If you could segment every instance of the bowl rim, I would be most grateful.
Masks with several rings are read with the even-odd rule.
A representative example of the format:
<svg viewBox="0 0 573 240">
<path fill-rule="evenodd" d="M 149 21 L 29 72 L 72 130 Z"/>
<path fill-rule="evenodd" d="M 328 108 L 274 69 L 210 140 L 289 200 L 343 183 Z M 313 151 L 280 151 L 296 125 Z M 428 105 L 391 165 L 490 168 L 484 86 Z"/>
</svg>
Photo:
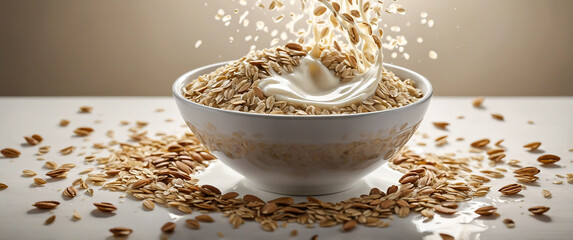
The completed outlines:
<svg viewBox="0 0 573 240">
<path fill-rule="evenodd" d="M 396 69 L 405 72 L 407 72 L 416 77 L 415 84 L 417 84 L 420 80 L 425 87 L 426 85 L 427 91 L 422 98 L 415 102 L 408 105 L 386 110 L 362 113 L 344 114 L 316 115 L 289 115 L 267 114 L 255 113 L 222 109 L 209 106 L 197 103 L 186 98 L 182 94 L 182 90 L 188 80 L 189 76 L 198 72 L 202 72 L 206 69 L 217 67 L 221 67 L 234 61 L 225 61 L 207 65 L 188 71 L 176 79 L 172 86 L 172 95 L 177 99 L 183 102 L 192 104 L 201 109 L 212 112 L 221 112 L 251 117 L 264 118 L 287 119 L 303 119 L 307 120 L 312 119 L 330 119 L 353 118 L 381 114 L 391 114 L 395 112 L 400 112 L 418 105 L 422 105 L 432 97 L 433 93 L 433 87 L 429 80 L 422 75 L 414 71 L 407 68 L 387 63 L 383 63 L 383 66 Z"/>
</svg>

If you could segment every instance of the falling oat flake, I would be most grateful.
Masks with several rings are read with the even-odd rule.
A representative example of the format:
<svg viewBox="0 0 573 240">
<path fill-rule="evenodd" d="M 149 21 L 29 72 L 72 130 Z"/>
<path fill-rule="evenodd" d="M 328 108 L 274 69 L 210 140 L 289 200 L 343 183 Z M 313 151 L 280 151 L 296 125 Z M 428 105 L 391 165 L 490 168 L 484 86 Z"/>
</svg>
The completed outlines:
<svg viewBox="0 0 573 240">
<path fill-rule="evenodd" d="M 202 44 L 202 40 L 198 40 L 195 44 L 195 48 L 197 48 Z"/>
<path fill-rule="evenodd" d="M 430 28 L 434 26 L 434 20 L 430 19 L 429 21 L 428 19 L 427 25 L 428 23 L 428 27 L 430 27 Z"/>
<path fill-rule="evenodd" d="M 392 3 L 386 10 L 387 13 L 394 14 L 398 14 L 405 15 L 405 10 L 401 5 L 396 3 Z"/>
<path fill-rule="evenodd" d="M 302 42 L 309 37 L 311 29 L 304 26 L 306 13 L 297 12 L 292 10 L 299 8 L 310 1 L 306 0 L 267 0 L 269 1 L 257 0 L 252 2 L 245 0 L 234 0 L 230 4 L 216 10 L 214 16 L 216 20 L 226 27 L 236 26 L 236 32 L 239 33 L 239 28 L 245 28 L 249 31 L 255 30 L 257 33 L 251 35 L 245 34 L 232 37 L 227 36 L 230 43 L 241 42 L 248 42 L 256 48 L 250 47 L 250 51 L 262 46 L 275 46 L 289 40 L 299 39 L 297 41 Z M 405 25 L 392 25 L 382 24 L 387 31 L 382 42 L 382 47 L 391 52 L 397 52 L 391 58 L 396 58 L 400 56 L 407 60 L 414 56 L 407 53 L 407 41 L 405 36 L 400 34 L 405 30 L 405 26 L 410 26 L 411 22 L 407 21 Z M 376 25 L 381 24 L 382 13 L 399 16 L 406 14 L 406 9 L 400 4 L 394 1 L 384 4 L 379 1 L 371 1 L 374 2 L 379 2 L 381 6 L 370 6 L 371 11 L 381 13 L 367 20 L 372 24 Z M 420 12 L 419 16 L 420 23 L 430 28 L 434 27 L 434 20 L 428 18 L 429 14 L 426 12 Z M 254 19 L 254 17 L 261 14 L 261 10 L 265 18 Z M 202 44 L 199 40 L 195 45 L 196 49 Z M 419 44 L 423 43 L 423 38 L 416 39 Z M 251 5 L 250 8 L 240 7 Z M 262 38 L 266 35 L 271 38 Z M 260 36 L 263 41 L 258 41 Z M 360 12 L 355 14 L 359 16 Z M 322 0 L 316 2 L 322 2 Z"/>
<path fill-rule="evenodd" d="M 435 60 L 436 59 L 438 58 L 438 54 L 434 51 L 432 50 L 430 51 L 429 52 L 429 56 L 430 58 Z"/>
</svg>

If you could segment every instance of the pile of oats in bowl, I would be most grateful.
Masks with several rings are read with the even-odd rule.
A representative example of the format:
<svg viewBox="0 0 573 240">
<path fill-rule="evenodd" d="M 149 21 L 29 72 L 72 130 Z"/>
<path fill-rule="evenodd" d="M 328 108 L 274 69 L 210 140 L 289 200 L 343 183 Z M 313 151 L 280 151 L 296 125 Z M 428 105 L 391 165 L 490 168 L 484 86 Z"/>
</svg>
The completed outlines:
<svg viewBox="0 0 573 240">
<path fill-rule="evenodd" d="M 297 43 L 290 43 L 283 47 L 279 47 L 257 51 L 197 79 L 191 82 L 185 87 L 184 96 L 188 99 L 204 105 L 229 110 L 270 114 L 307 115 L 317 115 L 340 114 L 372 112 L 396 108 L 410 104 L 422 97 L 421 91 L 414 87 L 414 83 L 410 79 L 402 80 L 391 72 L 384 72 L 383 78 L 379 82 L 374 95 L 363 101 L 349 106 L 323 108 L 310 105 L 297 105 L 284 101 L 278 100 L 272 95 L 267 97 L 258 86 L 261 78 L 268 77 L 271 71 L 283 74 L 293 73 L 293 68 L 298 66 L 300 58 L 306 56 L 310 50 L 310 46 L 304 47 Z M 330 69 L 342 80 L 350 78 L 359 71 L 349 63 L 348 53 L 334 49 L 324 51 L 320 58 L 323 64 Z"/>
</svg>

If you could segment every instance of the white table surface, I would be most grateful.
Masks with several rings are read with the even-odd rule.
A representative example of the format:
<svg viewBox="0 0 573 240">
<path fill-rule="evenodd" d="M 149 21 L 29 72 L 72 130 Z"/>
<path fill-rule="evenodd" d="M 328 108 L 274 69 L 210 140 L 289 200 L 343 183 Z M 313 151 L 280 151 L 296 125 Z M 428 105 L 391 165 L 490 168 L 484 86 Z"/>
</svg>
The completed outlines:
<svg viewBox="0 0 573 240">
<path fill-rule="evenodd" d="M 144 211 L 139 200 L 121 197 L 127 194 L 96 189 L 93 197 L 80 192 L 74 199 L 65 200 L 60 191 L 71 184 L 81 170 L 88 167 L 79 153 L 90 154 L 94 151 L 91 147 L 94 142 L 110 142 L 105 133 L 110 129 L 115 131 L 115 140 L 126 141 L 127 129 L 138 120 L 150 122 L 146 129 L 151 137 L 157 132 L 180 135 L 186 131 L 173 100 L 168 97 L 0 97 L 0 148 L 11 147 L 23 152 L 19 158 L 11 159 L 0 157 L 0 181 L 10 187 L 0 191 L 0 239 L 112 239 L 109 228 L 123 226 L 135 229 L 129 239 L 158 239 L 164 236 L 174 239 L 220 239 L 216 232 L 224 233 L 224 239 L 308 239 L 317 233 L 320 239 L 440 239 L 438 233 L 446 233 L 460 239 L 570 239 L 573 234 L 573 185 L 555 175 L 573 173 L 573 139 L 573 97 L 487 97 L 482 110 L 472 107 L 472 97 L 434 97 L 429 110 L 418 132 L 431 136 L 426 140 L 418 133 L 408 144 L 415 150 L 440 153 L 453 152 L 466 156 L 470 141 L 488 137 L 493 141 L 505 139 L 502 145 L 507 148 L 507 159 L 518 159 L 526 166 L 535 166 L 541 169 L 539 183 L 530 185 L 516 197 L 502 197 L 497 190 L 501 186 L 516 181 L 509 171 L 504 178 L 496 179 L 489 183 L 493 190 L 485 197 L 476 198 L 460 205 L 459 212 L 452 216 L 437 216 L 426 224 L 418 213 L 411 214 L 406 218 L 395 217 L 388 228 L 370 228 L 361 226 L 349 233 L 342 233 L 339 226 L 328 228 L 307 228 L 293 223 L 272 233 L 264 232 L 255 222 L 248 222 L 238 229 L 232 229 L 226 218 L 214 213 L 215 223 L 201 225 L 201 230 L 191 230 L 185 226 L 184 220 L 198 214 L 184 215 L 177 211 L 158 206 L 152 211 Z M 242 177 L 217 161 L 199 177 L 201 184 L 212 184 L 224 191 L 238 191 L 241 195 L 252 192 L 267 201 L 279 195 L 259 191 L 241 183 Z M 327 201 L 341 200 L 368 192 L 371 187 L 385 188 L 397 182 L 400 175 L 384 166 L 364 178 L 355 188 L 346 192 L 318 197 Z M 71 170 L 67 179 L 51 182 L 41 187 L 34 186 L 32 178 L 22 176 L 22 169 L 32 169 L 42 178 L 48 170 L 42 167 L 48 159 L 59 164 L 74 163 L 79 166 Z M 103 216 L 94 211 L 93 202 L 113 202 L 119 209 L 115 215 Z M 486 204 L 496 204 L 500 216 L 496 218 L 481 218 L 472 211 Z M 550 167 L 542 167 L 535 160 L 542 152 L 559 155 L 562 160 Z M 37 211 L 31 204 L 41 200 L 56 200 L 62 203 L 52 211 Z M 73 131 L 78 126 L 90 126 L 96 129 L 88 141 L 74 136 Z M 39 146 L 27 146 L 22 137 L 40 133 L 45 139 Z M 547 205 L 552 209 L 543 216 L 532 216 L 526 209 L 536 205 Z M 167 221 L 176 221 L 177 227 L 174 234 L 168 235 L 161 234 L 160 227 Z M 538 153 L 529 153 L 520 146 L 533 141 L 543 142 Z M 43 156 L 47 160 L 37 160 L 37 147 L 50 144 L 52 152 Z M 447 134 L 449 142 L 446 146 L 436 147 L 432 139 Z M 447 132 L 431 126 L 432 121 L 446 121 L 450 123 Z M 62 156 L 58 150 L 71 145 L 79 147 L 72 155 Z M 94 108 L 92 114 L 78 114 L 78 107 L 88 105 Z M 510 230 L 501 222 L 505 218 L 512 218 L 517 225 Z M 52 214 L 57 215 L 56 221 L 49 226 L 42 223 Z M 553 194 L 551 199 L 542 198 L 541 189 L 549 189 Z M 79 222 L 72 220 L 73 209 L 79 211 L 83 217 Z M 490 113 L 503 113 L 505 121 L 491 119 Z M 72 120 L 69 126 L 63 128 L 58 125 L 61 118 Z M 296 228 L 299 233 L 297 237 L 290 237 L 289 232 Z M 130 126 L 120 126 L 120 120 L 130 121 Z M 516 169 L 507 165 L 499 165 L 511 172 Z M 414 144 L 421 141 L 428 144 L 425 148 Z M 158 108 L 164 108 L 165 112 L 154 112 Z M 464 141 L 454 141 L 458 137 L 465 137 Z M 560 179 L 564 184 L 552 184 Z M 169 118 L 176 119 L 172 122 L 165 122 Z M 461 114 L 465 119 L 457 119 Z M 527 124 L 530 119 L 535 124 Z"/>
</svg>

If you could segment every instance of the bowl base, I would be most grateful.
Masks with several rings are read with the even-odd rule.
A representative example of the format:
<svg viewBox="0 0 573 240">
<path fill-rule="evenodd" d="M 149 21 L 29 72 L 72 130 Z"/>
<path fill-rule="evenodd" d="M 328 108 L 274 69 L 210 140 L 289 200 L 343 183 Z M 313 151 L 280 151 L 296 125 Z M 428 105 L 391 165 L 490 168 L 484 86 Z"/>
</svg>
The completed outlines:
<svg viewBox="0 0 573 240">
<path fill-rule="evenodd" d="M 241 181 L 244 181 L 244 184 L 267 192 L 279 194 L 283 195 L 306 196 L 326 195 L 331 194 L 342 192 L 350 189 L 356 186 L 358 182 L 353 182 L 348 184 L 332 186 L 272 186 L 264 184 L 259 184 L 249 180 L 245 178 Z"/>
</svg>

